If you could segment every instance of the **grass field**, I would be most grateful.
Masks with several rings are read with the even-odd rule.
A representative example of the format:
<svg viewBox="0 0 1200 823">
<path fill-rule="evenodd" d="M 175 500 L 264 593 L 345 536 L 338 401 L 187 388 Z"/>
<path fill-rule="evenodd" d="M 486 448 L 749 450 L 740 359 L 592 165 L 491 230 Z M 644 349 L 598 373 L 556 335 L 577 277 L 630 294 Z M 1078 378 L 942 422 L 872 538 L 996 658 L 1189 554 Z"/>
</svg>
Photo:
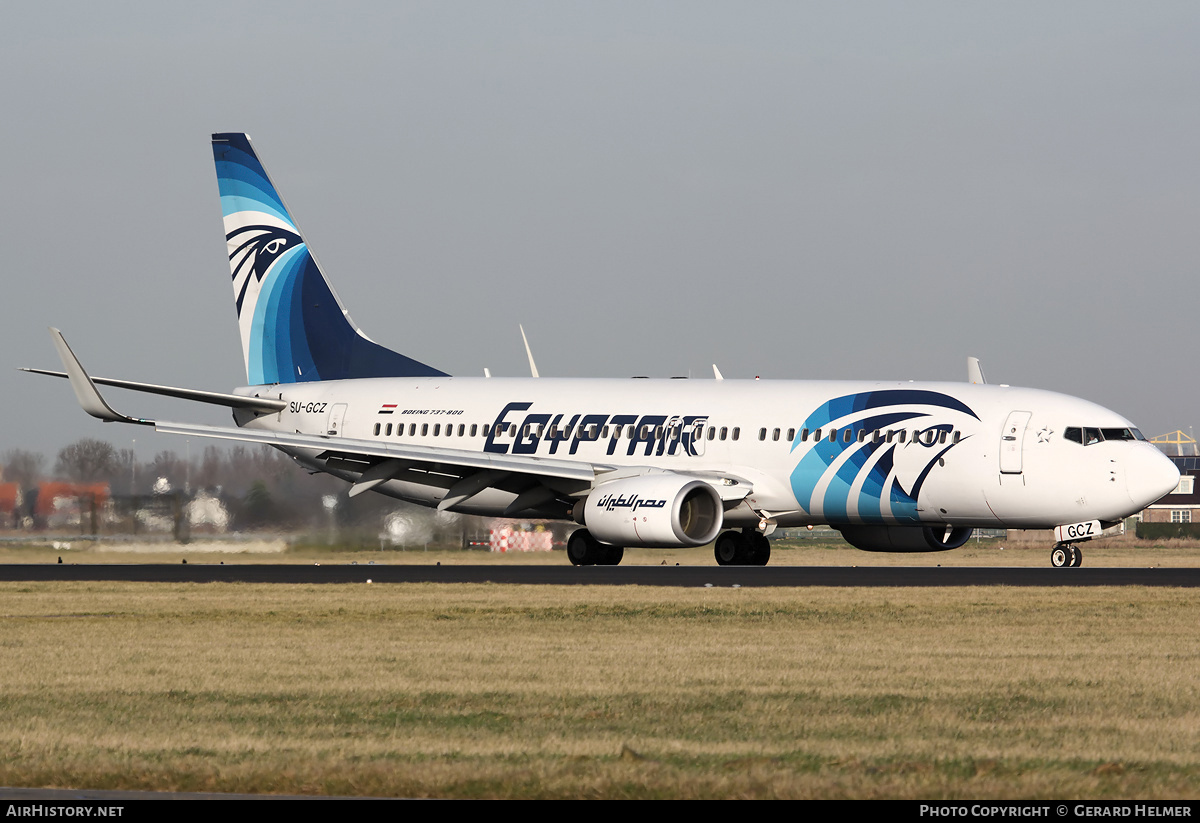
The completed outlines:
<svg viewBox="0 0 1200 823">
<path fill-rule="evenodd" d="M 147 584 L 0 584 L 0 785 L 448 797 L 609 797 L 1196 798 L 1200 771 L 1200 605 L 1191 590 L 1125 588 L 1065 589 L 650 589 L 634 587 L 152 585 Z"/>
</svg>

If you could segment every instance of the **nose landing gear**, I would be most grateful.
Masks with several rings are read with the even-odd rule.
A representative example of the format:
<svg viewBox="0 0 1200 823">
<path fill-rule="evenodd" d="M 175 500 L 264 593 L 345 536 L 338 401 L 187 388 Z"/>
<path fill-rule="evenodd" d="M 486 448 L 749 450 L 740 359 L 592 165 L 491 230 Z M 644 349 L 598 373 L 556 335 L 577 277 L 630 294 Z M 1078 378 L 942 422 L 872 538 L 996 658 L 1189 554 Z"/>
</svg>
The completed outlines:
<svg viewBox="0 0 1200 823">
<path fill-rule="evenodd" d="M 1069 543 L 1058 543 L 1053 548 L 1051 554 L 1051 565 L 1057 568 L 1070 567 L 1081 567 L 1083 558 L 1082 551 L 1077 545 Z"/>
</svg>

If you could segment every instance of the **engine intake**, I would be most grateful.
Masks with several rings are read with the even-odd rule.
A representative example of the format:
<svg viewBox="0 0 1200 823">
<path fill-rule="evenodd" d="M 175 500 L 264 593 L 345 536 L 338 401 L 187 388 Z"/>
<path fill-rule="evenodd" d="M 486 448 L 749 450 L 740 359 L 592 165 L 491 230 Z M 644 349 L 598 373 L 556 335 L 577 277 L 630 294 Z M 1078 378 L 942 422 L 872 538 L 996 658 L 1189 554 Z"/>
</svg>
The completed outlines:
<svg viewBox="0 0 1200 823">
<path fill-rule="evenodd" d="M 597 486 L 580 506 L 576 507 L 576 519 L 585 524 L 593 537 L 602 542 L 614 545 L 662 548 L 695 547 L 711 542 L 722 529 L 723 507 L 717 491 L 705 482 L 668 473 L 614 480 Z"/>
</svg>

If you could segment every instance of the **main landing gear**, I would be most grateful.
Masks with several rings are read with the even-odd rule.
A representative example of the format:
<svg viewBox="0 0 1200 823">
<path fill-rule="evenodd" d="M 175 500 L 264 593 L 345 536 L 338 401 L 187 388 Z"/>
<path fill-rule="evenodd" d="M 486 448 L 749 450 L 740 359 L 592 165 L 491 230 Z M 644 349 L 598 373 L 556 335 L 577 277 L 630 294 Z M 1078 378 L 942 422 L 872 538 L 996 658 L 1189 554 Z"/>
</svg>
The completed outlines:
<svg viewBox="0 0 1200 823">
<path fill-rule="evenodd" d="M 766 566 L 770 558 L 770 544 L 766 536 L 755 530 L 748 529 L 741 531 L 726 531 L 720 534 L 714 544 L 714 555 L 718 565 L 749 565 Z"/>
<path fill-rule="evenodd" d="M 1051 565 L 1057 568 L 1068 567 L 1081 567 L 1083 556 L 1081 549 L 1076 545 L 1068 543 L 1059 543 L 1054 546 L 1051 553 Z"/>
<path fill-rule="evenodd" d="M 567 542 L 567 554 L 571 563 L 576 566 L 599 565 L 618 565 L 623 557 L 624 548 L 620 546 L 614 546 L 602 543 L 594 538 L 587 529 L 579 529 L 572 533 Z"/>
</svg>

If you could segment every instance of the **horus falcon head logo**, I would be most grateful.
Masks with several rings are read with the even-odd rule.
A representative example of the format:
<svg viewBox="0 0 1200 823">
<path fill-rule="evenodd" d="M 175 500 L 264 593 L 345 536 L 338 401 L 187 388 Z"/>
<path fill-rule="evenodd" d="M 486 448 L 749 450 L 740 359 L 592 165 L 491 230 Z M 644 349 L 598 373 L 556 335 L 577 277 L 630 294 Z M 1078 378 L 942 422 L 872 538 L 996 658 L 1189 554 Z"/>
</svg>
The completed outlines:
<svg viewBox="0 0 1200 823">
<path fill-rule="evenodd" d="M 227 234 L 230 265 L 236 296 L 237 311 L 240 318 L 244 299 L 251 281 L 260 282 L 281 255 L 303 243 L 302 237 L 295 232 L 282 227 L 258 224 L 238 227 Z"/>
</svg>

